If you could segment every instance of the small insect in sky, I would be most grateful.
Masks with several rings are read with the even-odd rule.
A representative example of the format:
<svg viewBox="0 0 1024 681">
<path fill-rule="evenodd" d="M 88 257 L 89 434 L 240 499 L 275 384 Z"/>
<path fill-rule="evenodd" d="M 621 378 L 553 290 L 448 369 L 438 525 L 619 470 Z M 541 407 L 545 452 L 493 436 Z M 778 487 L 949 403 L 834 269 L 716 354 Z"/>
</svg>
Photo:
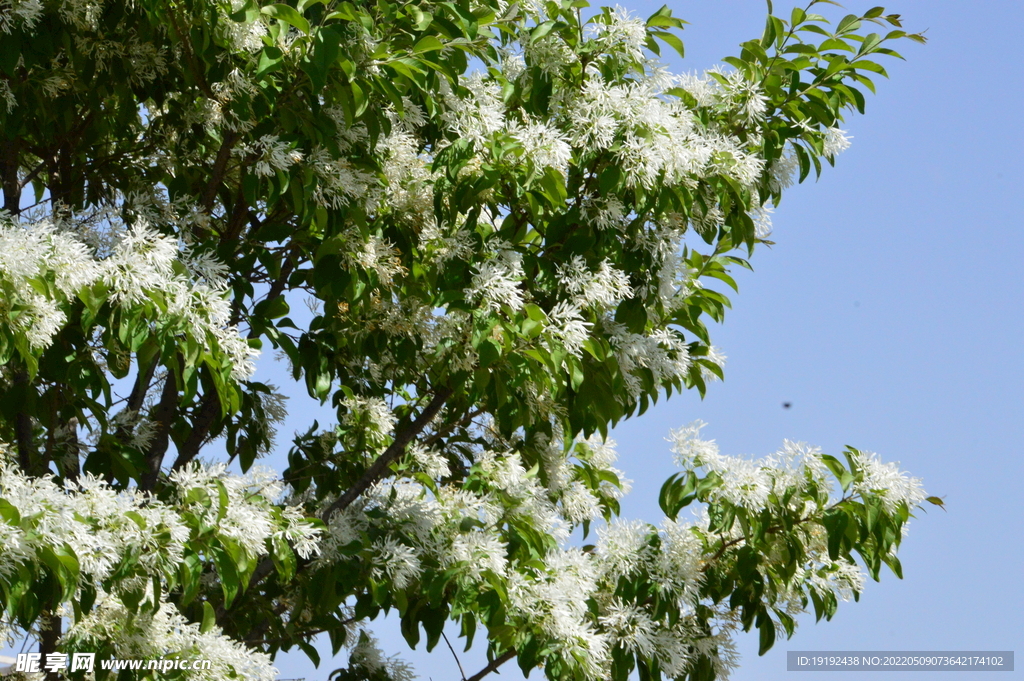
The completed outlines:
<svg viewBox="0 0 1024 681">
<path fill-rule="evenodd" d="M 783 402 L 782 405 L 784 409 L 788 409 L 791 407 L 791 403 L 789 402 Z"/>
</svg>

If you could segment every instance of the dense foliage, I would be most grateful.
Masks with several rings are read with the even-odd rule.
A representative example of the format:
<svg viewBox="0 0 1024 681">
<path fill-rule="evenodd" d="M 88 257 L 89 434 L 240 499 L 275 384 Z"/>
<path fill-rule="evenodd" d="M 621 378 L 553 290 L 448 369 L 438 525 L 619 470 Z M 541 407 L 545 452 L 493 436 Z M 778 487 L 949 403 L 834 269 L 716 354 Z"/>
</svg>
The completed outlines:
<svg viewBox="0 0 1024 681">
<path fill-rule="evenodd" d="M 729 300 L 704 282 L 725 282 L 770 233 L 769 213 L 792 183 L 819 171 L 849 144 L 839 127 L 845 112 L 860 109 L 892 41 L 911 37 L 880 7 L 830 23 L 810 7 L 777 17 L 723 69 L 687 76 L 670 75 L 656 60 L 663 47 L 682 51 L 681 22 L 665 7 L 644 21 L 620 9 L 591 12 L 584 1 L 506 3 L 502 0 L 407 3 L 317 0 L 261 5 L 253 0 L 0 0 L 0 173 L 5 209 L 0 226 L 0 512 L 0 632 L 38 638 L 41 653 L 88 651 L 119 658 L 199 655 L 216 661 L 214 671 L 170 671 L 171 678 L 274 678 L 270 655 L 298 646 L 315 659 L 314 635 L 350 652 L 338 679 L 408 679 L 409 669 L 380 652 L 364 624 L 383 611 L 398 611 L 407 642 L 436 646 L 446 622 L 456 621 L 468 645 L 482 636 L 492 662 L 474 681 L 511 659 L 552 679 L 713 679 L 733 666 L 732 634 L 757 627 L 763 652 L 807 606 L 826 618 L 863 584 L 858 558 L 875 579 L 883 563 L 901 574 L 895 552 L 910 514 L 925 498 L 917 481 L 869 454 L 848 449 L 844 462 L 793 442 L 760 462 L 725 457 L 691 425 L 673 435 L 681 472 L 663 486 L 661 527 L 616 519 L 624 482 L 607 431 L 661 397 L 721 377 L 723 360 L 704 322 L 721 320 Z M 254 379 L 254 357 L 268 346 L 280 352 L 311 397 L 336 407 L 337 423 L 296 436 L 281 475 L 253 464 L 271 449 L 286 405 L 275 387 Z M 314 312 L 307 325 L 289 307 L 306 301 Z M 677 517 L 692 502 L 701 509 L 690 522 Z M 581 547 L 576 528 L 597 538 Z"/>
</svg>

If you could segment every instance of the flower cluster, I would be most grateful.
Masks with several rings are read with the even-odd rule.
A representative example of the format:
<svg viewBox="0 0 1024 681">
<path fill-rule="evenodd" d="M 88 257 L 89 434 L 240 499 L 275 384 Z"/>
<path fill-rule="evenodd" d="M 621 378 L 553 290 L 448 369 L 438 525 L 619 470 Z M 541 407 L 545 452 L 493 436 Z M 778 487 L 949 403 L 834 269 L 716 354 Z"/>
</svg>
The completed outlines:
<svg viewBox="0 0 1024 681">
<path fill-rule="evenodd" d="M 252 375 L 257 354 L 229 323 L 230 314 L 223 266 L 206 255 L 182 251 L 175 241 L 141 221 L 117 235 L 111 255 L 100 258 L 78 237 L 48 220 L 24 226 L 8 222 L 0 222 L 0 285 L 6 293 L 0 307 L 0 321 L 10 332 L 24 337 L 35 352 L 43 351 L 68 321 L 66 310 L 78 296 L 99 300 L 102 294 L 129 315 L 140 315 L 148 322 L 172 332 L 183 331 L 201 343 L 215 342 L 229 362 L 234 380 L 243 380 Z"/>
<path fill-rule="evenodd" d="M 198 625 L 188 623 L 174 605 L 167 602 L 168 581 L 174 580 L 187 556 L 192 560 L 223 541 L 242 547 L 252 561 L 268 554 L 271 540 L 278 537 L 290 543 L 301 557 L 309 558 L 319 550 L 319 532 L 296 507 L 280 505 L 282 487 L 269 472 L 257 469 L 242 477 L 229 475 L 223 465 L 206 468 L 195 464 L 170 475 L 173 497 L 166 503 L 133 488 L 119 490 L 88 474 L 61 487 L 46 478 L 28 478 L 11 462 L 8 450 L 0 448 L 0 579 L 9 580 L 49 566 L 64 588 L 63 615 L 72 621 L 63 641 L 68 650 L 110 645 L 119 658 L 146 658 L 175 654 L 213 659 L 215 676 L 196 675 L 193 679 L 220 678 L 231 673 L 240 678 L 273 679 L 275 674 L 267 656 L 249 649 L 216 630 L 200 632 Z M 86 587 L 96 591 L 92 609 L 72 607 Z"/>
</svg>

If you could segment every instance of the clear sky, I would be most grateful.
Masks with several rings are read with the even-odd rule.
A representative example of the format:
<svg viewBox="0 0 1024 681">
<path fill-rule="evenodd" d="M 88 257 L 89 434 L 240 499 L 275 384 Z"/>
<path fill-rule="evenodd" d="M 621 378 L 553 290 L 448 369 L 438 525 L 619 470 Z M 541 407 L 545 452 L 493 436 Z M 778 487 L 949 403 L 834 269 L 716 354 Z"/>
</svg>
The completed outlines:
<svg viewBox="0 0 1024 681">
<path fill-rule="evenodd" d="M 881 583 L 868 582 L 860 603 L 843 603 L 833 622 L 816 624 L 805 616 L 795 635 L 759 659 L 755 632 L 739 638 L 743 658 L 734 680 L 794 681 L 822 675 L 786 671 L 786 650 L 1015 650 L 1024 654 L 1024 570 L 1021 444 L 1024 440 L 1022 337 L 1024 333 L 1024 237 L 1021 220 L 1024 88 L 1019 49 L 1024 5 L 1008 0 L 896 0 L 885 9 L 902 14 L 908 30 L 927 30 L 929 45 L 903 44 L 906 62 L 885 63 L 891 76 L 868 101 L 867 115 L 847 118 L 853 144 L 821 178 L 791 190 L 775 214 L 774 248 L 755 252 L 753 273 L 739 272 L 741 290 L 724 325 L 712 331 L 714 341 L 728 356 L 725 382 L 713 385 L 703 403 L 695 394 L 678 396 L 616 429 L 622 467 L 635 482 L 622 514 L 658 523 L 657 491 L 673 469 L 665 437 L 670 430 L 700 417 L 725 454 L 762 456 L 776 449 L 784 438 L 806 441 L 837 455 L 845 444 L 878 453 L 923 479 L 928 492 L 945 497 L 948 513 L 936 509 L 913 520 L 901 552 L 905 580 L 883 572 Z M 702 71 L 735 52 L 738 42 L 760 36 L 766 5 L 758 0 L 672 1 L 669 6 L 686 21 L 686 60 L 672 62 L 676 71 Z M 431 654 L 408 651 L 395 626 L 385 623 L 377 628 L 384 646 L 415 664 L 422 680 L 458 681 L 460 671 L 443 643 Z M 299 654 L 279 657 L 280 676 L 324 680 L 334 667 L 328 659 L 317 671 Z M 1021 673 L 950 672 L 956 681 L 1022 678 Z M 886 672 L 833 672 L 823 676 L 830 681 L 884 679 Z M 483 666 L 481 651 L 464 654 L 452 636 L 468 677 Z M 633 1 L 625 5 L 646 17 L 662 3 Z M 517 681 L 522 673 L 510 662 L 496 680 Z M 933 678 L 934 674 L 902 672 L 900 681 Z M 862 12 L 875 3 L 848 2 L 847 10 Z M 788 17 L 790 2 L 777 1 L 776 12 Z"/>
</svg>

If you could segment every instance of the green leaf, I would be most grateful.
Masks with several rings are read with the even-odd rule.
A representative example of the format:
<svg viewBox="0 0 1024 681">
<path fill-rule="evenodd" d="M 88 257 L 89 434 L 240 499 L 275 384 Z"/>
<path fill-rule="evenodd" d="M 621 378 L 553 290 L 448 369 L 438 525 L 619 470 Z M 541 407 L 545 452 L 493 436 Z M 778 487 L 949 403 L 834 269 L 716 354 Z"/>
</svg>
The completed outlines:
<svg viewBox="0 0 1024 681">
<path fill-rule="evenodd" d="M 220 549 L 213 549 L 211 552 L 221 582 L 221 586 L 224 597 L 225 607 L 230 607 L 241 590 L 241 585 L 238 572 L 233 561 L 227 551 Z"/>
<path fill-rule="evenodd" d="M 319 667 L 321 660 L 319 653 L 312 645 L 301 639 L 299 639 L 295 642 L 298 646 L 307 656 L 313 663 L 316 668 Z"/>
<path fill-rule="evenodd" d="M 836 32 L 837 35 L 856 30 L 860 27 L 860 18 L 855 15 L 851 14 L 844 17 L 838 24 Z"/>
<path fill-rule="evenodd" d="M 430 25 L 433 20 L 433 14 L 429 12 L 424 12 L 419 6 L 412 5 L 410 9 L 414 22 L 413 28 L 418 31 L 425 31 Z"/>
<path fill-rule="evenodd" d="M 283 296 L 279 296 L 272 299 L 260 301 L 254 308 L 253 313 L 257 318 L 266 319 L 277 319 L 288 315 L 290 311 L 289 305 Z"/>
<path fill-rule="evenodd" d="M 665 31 L 652 31 L 650 33 L 670 46 L 678 53 L 680 57 L 685 57 L 685 53 L 684 44 L 680 37 L 673 33 Z"/>
<path fill-rule="evenodd" d="M 0 518 L 8 524 L 14 526 L 20 525 L 21 517 L 17 508 L 4 499 L 0 498 Z"/>
<path fill-rule="evenodd" d="M 282 51 L 276 47 L 267 46 L 260 52 L 260 56 L 258 62 L 257 71 L 255 76 L 256 80 L 260 80 L 263 76 L 283 68 L 284 64 L 283 55 Z"/>
<path fill-rule="evenodd" d="M 551 33 L 557 23 L 552 20 L 548 20 L 539 25 L 530 32 L 530 37 L 529 41 L 531 44 L 536 42 Z"/>
<path fill-rule="evenodd" d="M 296 571 L 297 565 L 295 553 L 285 538 L 275 534 L 272 539 L 273 550 L 272 555 L 275 568 L 282 581 L 289 582 L 294 576 Z"/>
<path fill-rule="evenodd" d="M 203 617 L 200 632 L 204 634 L 209 632 L 216 626 L 216 616 L 214 608 L 208 601 L 203 601 Z"/>
<path fill-rule="evenodd" d="M 428 35 L 422 38 L 413 46 L 413 54 L 421 54 L 436 51 L 443 50 L 445 46 L 436 37 Z"/>
<path fill-rule="evenodd" d="M 774 622 L 768 614 L 766 610 L 763 614 L 758 616 L 759 642 L 758 656 L 762 656 L 771 649 L 774 644 L 776 635 Z"/>
<path fill-rule="evenodd" d="M 294 27 L 303 33 L 308 35 L 310 32 L 310 26 L 307 20 L 294 8 L 288 5 L 280 3 L 261 7 L 261 13 L 262 13 Z"/>
</svg>

